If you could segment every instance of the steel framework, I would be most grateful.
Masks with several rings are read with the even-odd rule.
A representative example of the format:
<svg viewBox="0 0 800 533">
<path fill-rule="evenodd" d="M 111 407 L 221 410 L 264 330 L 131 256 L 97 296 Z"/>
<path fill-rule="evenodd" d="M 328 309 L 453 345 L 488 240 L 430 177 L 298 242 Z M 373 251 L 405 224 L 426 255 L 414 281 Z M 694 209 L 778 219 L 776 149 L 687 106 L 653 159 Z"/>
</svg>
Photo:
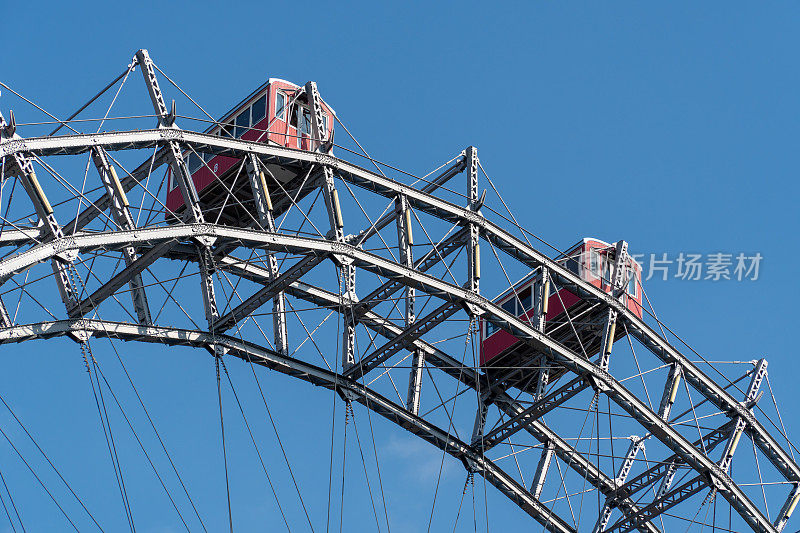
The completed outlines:
<svg viewBox="0 0 800 533">
<path fill-rule="evenodd" d="M 785 435 L 770 431 L 771 420 L 757 407 L 766 361 L 747 366 L 750 386 L 739 393 L 734 381 L 718 381 L 650 316 L 641 320 L 621 301 L 622 268 L 628 245 L 620 239 L 612 276 L 614 291 L 608 295 L 532 245 L 512 214 L 501 216 L 481 189 L 478 150 L 471 146 L 416 184 L 392 178 L 364 152 L 374 171 L 332 155 L 333 140 L 322 138 L 320 94 L 314 81 L 302 87 L 311 108 L 313 149 L 306 151 L 179 129 L 176 110 L 165 103 L 154 63 L 145 50 L 138 51 L 126 73 L 140 67 L 155 111 L 156 129 L 20 137 L 13 116 L 0 124 L 3 183 L 21 182 L 27 197 L 0 196 L 6 204 L 0 235 L 0 267 L 2 344 L 67 336 L 86 346 L 95 337 L 204 348 L 219 357 L 234 356 L 338 393 L 346 403 L 357 402 L 461 461 L 470 476 L 479 474 L 549 531 L 569 532 L 581 529 L 570 502 L 583 497 L 568 490 L 578 479 L 598 494 L 596 507 L 581 506 L 596 531 L 663 531 L 668 510 L 682 504 L 702 508 L 721 497 L 747 527 L 760 532 L 782 531 L 800 497 L 800 471 Z M 542 308 L 551 283 L 580 297 L 602 320 L 594 326 L 602 348 L 599 356 L 569 348 L 550 332 Z M 223 206 L 209 204 L 195 188 L 184 153 L 234 157 L 240 162 L 236 175 L 217 176 L 229 192 L 227 202 L 238 202 L 232 183 L 241 178 L 249 186 L 251 219 L 223 222 Z M 179 304 L 158 277 L 186 280 L 173 265 L 194 265 L 200 282 L 203 321 L 181 326 L 159 324 L 154 302 L 161 299 L 190 315 L 189 304 Z M 523 340 L 530 365 L 483 369 L 465 354 L 479 350 L 478 328 L 486 322 Z M 314 364 L 301 347 L 313 335 L 294 310 L 292 300 L 341 317 L 336 353 L 320 353 L 329 367 Z M 736 448 L 743 434 L 753 442 L 755 461 L 765 457 L 777 482 L 763 502 L 730 472 Z M 538 270 L 533 320 L 521 319 L 485 296 L 512 285 L 512 276 Z M 88 154 L 99 178 L 96 198 L 84 193 L 77 180 L 55 192 L 38 179 L 44 171 L 55 185 L 79 155 Z M 44 305 L 8 307 L 8 302 L 42 289 L 50 279 L 57 284 L 63 309 L 40 316 Z M 170 220 L 158 192 L 165 178 L 157 174 L 168 166 L 188 209 Z M 569 437 L 578 410 L 597 419 L 589 436 Z M 43 262 L 53 270 L 33 287 L 23 280 Z M 474 404 L 456 417 L 456 403 L 464 390 L 474 390 Z M 654 406 L 634 385 L 658 389 L 661 404 Z M 454 398 L 438 398 L 441 381 L 457 384 Z M 625 330 L 627 337 L 610 357 L 615 328 Z M 465 195 L 447 186 L 459 174 L 466 178 Z M 401 396 L 391 376 L 406 374 L 407 390 Z M 269 171 L 279 167 L 296 178 L 281 183 Z M 614 438 L 630 439 L 627 449 L 614 453 Z M 601 444 L 600 416 L 608 417 L 608 433 Z M 531 457 L 526 483 L 519 457 Z M 322 273 L 326 259 L 335 266 L 333 278 Z M 566 327 L 586 327 L 568 313 Z M 129 172 L 120 160 L 141 161 Z M 314 194 L 322 195 L 324 207 L 315 210 Z M 269 328 L 257 321 L 269 315 Z M 457 356 L 458 341 L 466 356 Z"/>
</svg>

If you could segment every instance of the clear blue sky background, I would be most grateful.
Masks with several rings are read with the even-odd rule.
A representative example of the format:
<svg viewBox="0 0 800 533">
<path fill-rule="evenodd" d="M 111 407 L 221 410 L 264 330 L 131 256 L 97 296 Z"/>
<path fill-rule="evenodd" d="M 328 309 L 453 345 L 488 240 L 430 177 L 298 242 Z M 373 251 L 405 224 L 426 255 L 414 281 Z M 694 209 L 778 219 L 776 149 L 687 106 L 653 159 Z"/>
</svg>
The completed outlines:
<svg viewBox="0 0 800 533">
<path fill-rule="evenodd" d="M 666 4 L 631 2 L 577 4 L 545 2 L 495 4 L 468 2 L 381 4 L 372 3 L 144 2 L 4 3 L 0 79 L 63 117 L 125 67 L 137 48 L 149 48 L 153 59 L 214 114 L 219 114 L 270 76 L 297 81 L 316 80 L 325 97 L 374 157 L 413 171 L 427 171 L 471 143 L 525 227 L 562 247 L 588 234 L 610 241 L 625 238 L 634 252 L 761 253 L 764 258 L 758 282 L 653 281 L 645 287 L 661 318 L 710 359 L 769 358 L 772 381 L 789 427 L 800 428 L 800 410 L 796 409 L 796 336 L 798 196 L 798 63 L 800 8 L 797 3 L 677 2 Z M 99 513 L 120 529 L 119 508 L 75 347 L 54 341 L 6 348 L 0 390 L 31 424 L 82 492 L 109 493 Z M 219 465 L 212 364 L 203 354 L 125 346 L 138 381 L 184 464 L 215 531 L 226 525 Z M 428 521 L 413 518 L 429 511 L 430 494 L 412 497 L 423 475 L 407 472 L 402 461 L 436 456 L 398 430 L 382 425 L 378 445 L 395 452 L 394 466 L 387 466 L 397 530 L 416 531 Z M 314 507 L 323 509 L 327 486 L 327 436 L 315 433 L 313 415 L 293 422 L 290 402 L 276 400 L 279 422 Z M 6 448 L 0 446 L 0 466 L 10 471 L 31 524 L 61 529 L 59 515 L 34 512 L 48 503 Z M 261 479 L 238 482 L 236 515 L 244 530 L 277 518 Z M 138 518 L 141 531 L 167 531 L 179 526 L 152 479 L 141 475 Z M 273 376 L 264 381 L 329 417 L 330 397 L 303 384 L 278 385 L 284 378 Z M 500 507 L 492 523 L 520 528 L 524 517 L 511 507 Z M 3 93 L 0 106 L 4 113 L 13 104 L 22 123 L 26 108 Z M 303 525 L 295 504 L 290 513 L 298 531 Z M 147 491 L 152 491 L 154 511 L 148 511 Z M 285 499 L 293 497 L 283 478 Z M 61 346 L 69 356 L 51 350 Z"/>
</svg>

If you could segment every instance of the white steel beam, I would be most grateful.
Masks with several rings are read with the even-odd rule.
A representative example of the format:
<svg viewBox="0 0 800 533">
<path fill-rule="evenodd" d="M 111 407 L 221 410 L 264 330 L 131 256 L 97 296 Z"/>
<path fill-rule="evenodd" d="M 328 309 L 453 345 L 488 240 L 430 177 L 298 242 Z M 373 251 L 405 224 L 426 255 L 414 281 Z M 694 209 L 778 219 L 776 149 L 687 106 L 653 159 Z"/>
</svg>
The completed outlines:
<svg viewBox="0 0 800 533">
<path fill-rule="evenodd" d="M 474 224 L 469 224 L 468 229 L 469 233 L 467 245 L 467 261 L 468 265 L 467 272 L 468 289 L 475 293 L 479 293 L 479 283 L 481 274 L 480 263 L 480 246 L 479 244 L 480 234 L 478 226 Z M 480 208 L 479 204 L 478 187 L 478 162 L 477 149 L 473 146 L 469 146 L 466 150 L 467 172 L 467 188 L 468 210 L 477 212 Z"/>
<path fill-rule="evenodd" d="M 672 407 L 674 405 L 679 388 L 681 376 L 681 368 L 679 364 L 675 363 L 671 365 L 660 403 L 658 412 L 662 419 L 667 421 Z"/>
<path fill-rule="evenodd" d="M 184 220 L 203 224 L 205 220 L 200 206 L 199 197 L 179 144 L 174 138 L 179 136 L 179 129 L 175 122 L 176 117 L 174 101 L 172 109 L 168 110 L 158 82 L 154 65 L 147 50 L 141 48 L 136 54 L 134 59 L 140 66 L 151 101 L 158 119 L 158 129 L 177 133 L 169 136 L 164 144 L 168 150 L 167 154 L 173 176 L 181 191 L 185 206 Z M 215 294 L 213 274 L 215 268 L 213 255 L 209 249 L 215 240 L 201 237 L 198 241 L 199 258 L 199 274 L 206 317 L 212 332 L 219 317 Z"/>
<path fill-rule="evenodd" d="M 546 479 L 547 474 L 555 452 L 555 448 L 553 442 L 549 442 L 544 445 L 531 485 L 531 492 L 534 497 L 538 499 L 540 498 Z"/>
<path fill-rule="evenodd" d="M 265 169 L 254 154 L 250 154 L 247 160 L 247 171 L 260 223 L 263 229 L 270 232 L 276 231 L 271 198 L 265 177 Z M 285 299 L 284 291 L 278 291 L 273 298 L 273 318 L 274 344 L 277 351 L 284 354 L 288 354 L 288 338 Z M 267 251 L 267 259 L 270 275 L 270 282 L 274 282 L 279 274 L 278 262 L 274 253 Z"/>
<path fill-rule="evenodd" d="M 44 241 L 53 241 L 63 239 L 64 233 L 55 216 L 54 211 L 36 175 L 32 162 L 32 157 L 20 152 L 11 155 L 13 173 L 17 175 L 33 205 L 41 226 L 45 229 Z M 77 292 L 70 274 L 73 260 L 77 257 L 77 253 L 69 252 L 54 255 L 50 260 L 62 301 L 68 309 L 77 302 Z M 16 142 L 24 142 L 15 132 L 15 127 L 7 124 L 4 118 L 0 113 L 0 145 Z M 3 314 L 5 320 L 10 320 L 7 310 Z"/>
<path fill-rule="evenodd" d="M 105 151 L 101 148 L 96 148 L 91 151 L 92 158 L 110 201 L 110 205 L 112 216 L 119 228 L 125 230 L 130 230 L 136 227 L 130 212 L 130 206 L 123 187 L 117 175 L 115 168 L 109 161 Z M 140 271 L 131 276 L 128 283 L 130 287 L 133 306 L 140 323 L 148 326 L 151 322 L 151 316 L 143 281 Z M 122 250 L 126 266 L 130 267 L 139 258 L 134 246 L 125 246 Z"/>
<path fill-rule="evenodd" d="M 626 241 L 620 240 L 616 243 L 615 258 L 610 282 L 612 297 L 619 298 L 624 294 L 625 288 L 625 274 L 627 270 L 626 266 L 628 255 L 627 251 L 628 245 Z M 603 330 L 599 365 L 603 370 L 608 370 L 612 348 L 614 342 L 616 326 L 617 312 L 614 308 L 608 308 L 607 314 Z"/>
<path fill-rule="evenodd" d="M 322 186 L 324 199 L 329 218 L 330 228 L 329 238 L 340 243 L 345 242 L 343 217 L 338 192 L 335 186 L 333 169 L 326 164 L 323 168 Z M 309 80 L 304 87 L 311 111 L 312 129 L 311 147 L 314 152 L 327 155 L 331 147 L 323 120 L 322 102 L 315 82 Z M 356 321 L 351 303 L 343 308 L 342 355 L 342 371 L 346 370 L 355 364 L 355 353 Z M 356 287 L 356 270 L 350 261 L 345 258 L 334 255 L 334 260 L 339 263 L 340 279 L 343 296 L 350 302 L 357 302 Z"/>
<path fill-rule="evenodd" d="M 618 486 L 625 482 L 633 465 L 638 452 L 644 448 L 644 440 L 635 435 L 630 437 L 631 442 L 614 481 Z M 600 533 L 604 531 L 610 519 L 613 509 L 614 500 L 611 498 L 607 498 L 599 514 L 598 520 L 594 526 L 593 533 Z"/>
</svg>

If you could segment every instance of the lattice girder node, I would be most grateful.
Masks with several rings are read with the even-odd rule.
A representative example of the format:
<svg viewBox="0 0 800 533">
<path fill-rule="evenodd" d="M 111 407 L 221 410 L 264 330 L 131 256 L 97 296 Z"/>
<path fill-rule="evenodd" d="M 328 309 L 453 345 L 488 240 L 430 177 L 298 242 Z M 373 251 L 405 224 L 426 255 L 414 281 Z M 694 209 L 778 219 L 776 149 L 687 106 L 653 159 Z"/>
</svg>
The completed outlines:
<svg viewBox="0 0 800 533">
<path fill-rule="evenodd" d="M 342 356 L 342 371 L 347 370 L 355 365 L 356 315 L 353 309 L 353 302 L 357 302 L 356 287 L 356 269 L 347 257 L 334 255 L 333 259 L 339 266 L 339 274 L 343 297 L 342 301 L 343 309 Z M 322 191 L 330 225 L 329 239 L 342 243 L 346 242 L 344 231 L 344 221 L 338 193 L 335 185 L 333 169 L 327 165 L 322 166 L 323 175 L 321 181 Z M 306 95 L 311 108 L 312 130 L 312 144 L 318 152 L 325 153 L 331 149 L 324 134 L 326 130 L 323 125 L 321 99 L 315 82 L 309 81 L 305 87 Z"/>
<path fill-rule="evenodd" d="M 630 436 L 631 442 L 613 483 L 617 486 L 624 484 L 632 468 L 637 455 L 645 446 L 644 439 L 637 436 Z M 607 498 L 601 510 L 597 521 L 593 529 L 593 533 L 602 533 L 607 526 L 614 508 L 615 500 L 612 498 Z"/>
<path fill-rule="evenodd" d="M 694 442 L 669 426 L 670 411 L 680 379 L 703 394 L 703 401 L 716 406 L 719 412 L 745 420 L 745 429 L 760 449 L 775 447 L 753 416 L 742 411 L 757 402 L 757 396 L 731 405 L 725 388 L 720 389 L 679 352 L 648 330 L 646 324 L 628 312 L 626 302 L 573 277 L 564 267 L 519 241 L 501 225 L 494 224 L 490 211 L 485 219 L 479 210 L 486 197 L 478 195 L 477 173 L 480 167 L 474 147 L 464 150 L 462 158 L 423 187 L 413 187 L 330 156 L 330 140 L 322 136 L 317 112 L 310 147 L 315 153 L 233 138 L 220 138 L 177 129 L 174 108 L 168 108 L 155 80 L 155 71 L 148 67 L 152 78 L 148 86 L 156 105 L 160 130 L 120 132 L 127 146 L 143 149 L 161 146 L 156 155 L 169 165 L 176 182 L 192 182 L 173 150 L 226 155 L 241 161 L 250 186 L 243 196 L 234 196 L 234 200 L 252 199 L 252 221 L 222 219 L 226 226 L 194 224 L 203 221 L 195 212 L 212 221 L 205 195 L 193 210 L 191 195 L 182 194 L 188 207 L 186 219 L 168 219 L 166 227 L 179 248 L 168 255 L 172 259 L 197 261 L 200 267 L 204 302 L 210 332 L 190 331 L 191 343 L 237 346 L 224 332 L 243 320 L 255 319 L 255 308 L 273 301 L 273 315 L 285 315 L 285 309 L 275 304 L 285 293 L 313 304 L 320 316 L 333 309 L 341 314 L 345 325 L 341 366 L 353 368 L 356 324 L 389 340 L 367 357 L 364 372 L 348 370 L 343 373 L 305 363 L 300 356 L 287 357 L 286 344 L 277 338 L 286 327 L 275 326 L 277 350 L 260 350 L 265 366 L 345 394 L 347 402 L 378 403 L 381 414 L 416 432 L 463 462 L 471 472 L 479 472 L 550 530 L 571 531 L 558 514 L 547 511 L 548 503 L 538 502 L 545 476 L 536 475 L 530 491 L 485 457 L 483 452 L 502 441 L 515 445 L 509 437 L 522 430 L 545 446 L 540 462 L 550 466 L 554 455 L 558 457 L 557 466 L 569 469 L 609 498 L 608 507 L 621 510 L 629 521 L 622 526 L 656 531 L 648 517 L 657 516 L 669 505 L 675 505 L 688 495 L 715 485 L 732 500 L 732 506 L 758 531 L 772 531 L 733 480 L 719 467 L 720 476 L 709 478 L 707 472 L 717 466 L 707 453 L 716 447 L 736 448 L 730 444 L 741 423 L 724 426 Z M 606 358 L 598 364 L 561 342 L 548 323 L 545 329 L 546 308 L 539 309 L 532 324 L 506 313 L 480 294 L 480 238 L 518 262 L 529 272 L 542 272 L 538 301 L 543 308 L 547 302 L 545 282 L 552 278 L 555 288 L 573 290 L 597 312 L 588 331 L 601 348 L 592 352 L 593 356 L 608 346 L 597 333 L 606 325 L 606 339 L 614 339 L 614 325 L 644 343 L 672 372 L 662 394 L 662 405 L 656 410 L 626 388 L 626 379 L 612 374 Z M 572 408 L 563 402 L 591 386 L 590 379 L 624 410 L 629 423 L 645 426 L 651 443 L 656 441 L 675 454 L 643 481 L 629 485 L 625 474 L 604 474 L 599 456 L 595 464 L 575 447 L 570 446 L 544 424 L 542 415 L 551 411 L 564 412 Z M 525 388 L 526 400 L 514 401 L 503 387 L 494 388 L 484 371 L 452 359 L 444 351 L 452 338 L 434 340 L 431 331 L 438 324 L 458 321 L 451 316 L 464 307 L 472 320 L 480 313 L 521 340 L 532 356 L 524 365 L 541 367 L 538 375 L 529 374 L 530 388 Z M 484 404 L 493 404 L 512 421 L 497 433 L 485 430 L 485 405 L 479 407 L 470 442 L 463 442 L 430 423 L 427 413 L 419 416 L 420 383 L 423 367 L 437 378 L 443 374 L 477 390 Z M 297 173 L 307 172 L 309 189 L 323 193 L 331 232 L 322 238 L 288 234 L 296 228 L 276 232 L 275 218 L 283 214 L 277 206 L 288 202 L 272 183 L 279 182 L 270 172 L 281 165 Z M 395 212 L 379 218 L 376 225 L 354 237 L 344 235 L 344 217 L 336 189 L 343 193 L 353 183 L 379 200 L 396 201 Z M 113 295 L 120 283 L 136 287 L 132 280 L 149 252 L 163 246 L 168 250 L 152 259 L 168 254 L 169 242 L 132 236 L 130 242 L 116 244 L 100 253 L 117 253 L 126 261 L 123 278 L 102 285 L 103 294 Z M 413 354 L 407 396 L 400 392 L 389 401 L 368 388 L 374 382 L 385 386 L 389 378 L 359 379 L 365 372 L 377 369 L 394 354 L 406 351 Z M 410 219 L 410 213 L 438 218 L 435 224 L 446 223 L 458 228 L 462 240 L 443 241 L 439 252 L 421 253 L 429 243 L 419 243 L 414 255 Z M 242 274 L 247 283 L 258 284 L 258 292 L 221 318 L 215 304 L 214 282 L 226 288 L 221 272 Z M 114 179 L 113 171 L 97 163 L 106 191 L 107 202 L 100 211 L 112 213 L 119 227 L 127 226 L 124 195 L 131 180 Z M 431 195 L 442 182 L 464 169 L 468 170 L 467 206 L 459 200 L 451 202 Z M 377 254 L 358 247 L 370 236 L 393 222 L 397 225 L 398 253 L 389 244 Z M 460 257 L 458 280 L 452 283 L 426 271 L 463 247 L 467 261 Z M 77 135 L 62 147 L 56 146 L 62 139 L 35 140 L 37 146 L 52 143 L 30 152 L 44 158 L 44 150 L 71 150 L 76 154 L 94 150 L 93 144 L 82 145 Z M 303 275 L 326 258 L 334 260 L 341 287 L 326 286 L 315 275 Z M 650 510 L 639 509 L 637 500 L 627 497 L 648 487 L 655 488 L 662 482 L 664 501 Z M 371 274 L 359 279 L 364 287 L 377 274 L 379 286 L 360 302 L 356 296 L 355 267 Z M 677 468 L 691 469 L 698 477 L 677 488 L 663 482 Z M 178 346 L 181 332 L 138 327 L 128 337 L 163 335 Z M 777 450 L 769 456 L 778 469 L 791 481 L 794 466 Z M 780 530 L 793 509 L 798 489 L 794 486 L 775 524 Z M 405 302 L 397 316 L 384 316 L 379 302 L 403 298 Z M 231 255 L 238 246 L 264 252 L 253 264 Z M 285 253 L 301 257 L 295 265 L 278 268 L 272 256 Z M 83 217 L 63 231 L 80 242 L 87 217 Z M 419 309 L 427 296 L 444 301 L 434 314 L 427 315 Z M 110 134 L 97 134 L 90 142 L 109 150 Z M 306 85 L 310 104 L 320 101 L 315 84 Z M 78 302 L 79 318 L 93 306 L 84 306 L 86 300 Z M 465 428 L 461 436 L 468 436 L 472 420 L 462 419 Z M 230 348 L 250 355 L 261 348 Z M 108 324 L 86 320 L 86 329 Z M 489 270 L 484 272 L 484 293 L 489 288 Z M 598 321 L 613 309 L 615 320 Z M 489 441 L 486 449 L 475 445 L 479 438 Z M 112 232 L 92 237 L 113 240 Z M 203 234 L 198 238 L 185 232 L 188 228 Z M 50 334 L 36 331 L 27 335 L 44 337 Z M 149 66 L 149 56 L 142 55 L 141 63 Z M 149 226 L 131 233 L 150 232 Z M 3 147 L 3 154 L 11 154 L 11 147 Z M 556 422 L 556 415 L 548 415 L 548 422 Z M 88 254 L 99 249 L 88 245 Z M 121 330 L 132 324 L 116 324 Z M 212 235 L 219 235 L 216 248 Z M 420 219 L 417 229 L 426 227 Z M 164 229 L 161 218 L 156 223 Z"/>
<path fill-rule="evenodd" d="M 469 223 L 468 228 L 469 233 L 467 247 L 467 288 L 474 293 L 479 293 L 479 282 L 481 274 L 480 259 L 480 235 L 478 225 Z M 467 171 L 467 189 L 468 209 L 477 212 L 479 208 L 478 183 L 478 163 L 477 148 L 470 146 L 466 149 Z"/>
<path fill-rule="evenodd" d="M 413 247 L 413 232 L 411 220 L 411 209 L 405 195 L 399 195 L 395 200 L 395 213 L 399 259 L 400 263 L 408 268 L 414 268 Z M 411 357 L 412 361 L 409 375 L 406 406 L 414 414 L 419 414 L 420 398 L 424 365 L 424 354 L 418 350 L 411 350 Z M 415 308 L 416 288 L 406 285 L 404 293 L 404 313 L 405 327 L 407 328 L 413 325 L 416 319 Z"/>
</svg>

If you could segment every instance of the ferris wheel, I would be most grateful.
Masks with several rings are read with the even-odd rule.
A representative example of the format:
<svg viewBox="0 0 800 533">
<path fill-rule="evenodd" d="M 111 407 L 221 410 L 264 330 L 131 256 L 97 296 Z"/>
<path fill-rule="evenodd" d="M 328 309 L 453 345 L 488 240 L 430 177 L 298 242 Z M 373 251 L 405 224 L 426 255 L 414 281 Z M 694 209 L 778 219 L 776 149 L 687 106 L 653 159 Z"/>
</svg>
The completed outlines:
<svg viewBox="0 0 800 533">
<path fill-rule="evenodd" d="M 326 432 L 357 443 L 370 496 L 362 511 L 373 516 L 376 530 L 391 530 L 391 500 L 384 492 L 392 480 L 381 474 L 372 426 L 364 417 L 382 418 L 441 452 L 441 464 L 457 463 L 464 490 L 441 495 L 438 477 L 425 524 L 429 530 L 490 529 L 490 511 L 484 508 L 484 525 L 467 516 L 477 488 L 505 496 L 537 531 L 784 531 L 800 498 L 800 469 L 769 384 L 767 360 L 723 361 L 697 353 L 657 317 L 624 234 L 614 244 L 587 237 L 570 248 L 558 249 L 528 230 L 504 202 L 502 180 L 493 181 L 471 145 L 426 174 L 413 174 L 371 158 L 312 81 L 301 85 L 272 77 L 220 117 L 214 118 L 152 60 L 146 50 L 139 50 L 125 70 L 67 119 L 61 119 L 3 82 L 2 107 L 17 109 L 0 118 L 0 281 L 0 343 L 9 344 L 62 337 L 71 338 L 87 369 L 121 496 L 121 514 L 133 530 L 133 512 L 122 482 L 122 463 L 113 446 L 108 408 L 120 407 L 100 366 L 106 346 L 131 341 L 157 346 L 153 356 L 175 346 L 203 348 L 215 362 L 223 451 L 226 455 L 222 394 L 234 365 L 293 378 L 329 392 L 336 408 Z M 172 495 L 158 476 L 186 530 L 207 529 L 183 482 L 186 501 Z M 64 516 L 77 529 L 105 528 L 93 516 L 90 495 L 81 495 L 79 511 Z M 303 524 L 275 517 L 288 528 L 321 530 L 296 481 L 292 487 L 306 511 Z M 115 113 L 121 99 L 132 93 L 150 107 L 120 116 Z M 455 516 L 439 516 L 436 503 L 448 497 L 457 502 Z M 12 528 L 25 517 L 6 510 Z M 227 504 L 231 530 L 235 527 L 229 490 Z M 280 445 L 290 469 L 292 452 Z"/>
</svg>

